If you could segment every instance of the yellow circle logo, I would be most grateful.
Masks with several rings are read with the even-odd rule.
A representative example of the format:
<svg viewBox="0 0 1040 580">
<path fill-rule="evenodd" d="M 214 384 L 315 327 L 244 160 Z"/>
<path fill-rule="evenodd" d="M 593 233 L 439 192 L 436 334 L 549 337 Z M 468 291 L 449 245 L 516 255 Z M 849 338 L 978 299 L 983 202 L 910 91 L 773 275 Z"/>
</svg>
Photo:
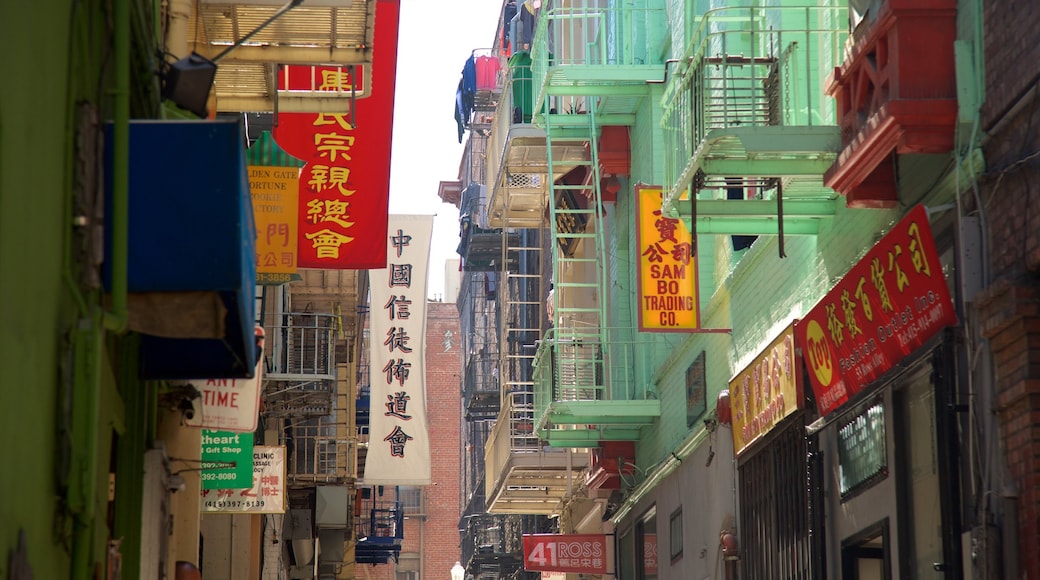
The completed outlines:
<svg viewBox="0 0 1040 580">
<path fill-rule="evenodd" d="M 810 320 L 806 330 L 806 342 L 808 363 L 812 369 L 818 383 L 824 387 L 829 386 L 834 377 L 834 370 L 831 351 L 821 326 L 814 320 Z"/>
</svg>

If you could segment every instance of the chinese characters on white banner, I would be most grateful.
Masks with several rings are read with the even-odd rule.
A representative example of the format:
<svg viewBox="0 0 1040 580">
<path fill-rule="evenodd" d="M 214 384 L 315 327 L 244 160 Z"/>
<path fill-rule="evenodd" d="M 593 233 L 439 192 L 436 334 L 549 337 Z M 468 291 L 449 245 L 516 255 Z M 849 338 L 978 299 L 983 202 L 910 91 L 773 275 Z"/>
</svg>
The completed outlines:
<svg viewBox="0 0 1040 580">
<path fill-rule="evenodd" d="M 370 439 L 363 483 L 370 485 L 428 485 L 432 479 L 427 420 L 425 384 L 426 284 L 433 216 L 411 215 L 390 215 L 387 244 L 387 269 L 371 270 L 370 359 L 371 402 Z"/>
</svg>

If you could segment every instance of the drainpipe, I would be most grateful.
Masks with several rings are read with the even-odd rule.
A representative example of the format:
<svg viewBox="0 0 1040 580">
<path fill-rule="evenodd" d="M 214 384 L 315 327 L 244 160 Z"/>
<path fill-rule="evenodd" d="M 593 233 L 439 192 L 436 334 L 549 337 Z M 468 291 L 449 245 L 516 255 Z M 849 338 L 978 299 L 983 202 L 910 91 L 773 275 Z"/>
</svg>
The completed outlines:
<svg viewBox="0 0 1040 580">
<path fill-rule="evenodd" d="M 130 27 L 129 0 L 113 0 L 114 35 L 114 66 L 113 159 L 112 222 L 107 226 L 112 230 L 111 278 L 111 306 L 104 316 L 105 329 L 118 333 L 124 332 L 127 324 L 128 245 L 129 197 L 129 131 L 130 109 Z"/>
<path fill-rule="evenodd" d="M 80 479 L 71 498 L 78 509 L 74 524 L 72 556 L 73 560 L 72 577 L 77 580 L 91 580 L 94 576 L 93 548 L 97 508 L 98 469 L 97 458 L 100 405 L 102 350 L 102 327 L 117 333 L 125 332 L 127 321 L 127 293 L 129 168 L 130 25 L 129 0 L 113 0 L 114 37 L 114 90 L 112 223 L 108 224 L 112 231 L 112 261 L 111 306 L 109 311 L 97 311 L 75 330 L 76 360 L 75 376 L 73 416 L 73 431 L 80 450 L 80 465 L 72 480 Z"/>
<path fill-rule="evenodd" d="M 707 429 L 702 428 L 687 437 L 681 444 L 674 448 L 667 458 L 648 473 L 647 478 L 627 497 L 622 505 L 611 518 L 611 523 L 616 527 L 628 514 L 638 502 L 656 487 L 658 483 L 676 470 L 681 463 L 685 459 L 704 442 L 708 435 Z"/>
</svg>

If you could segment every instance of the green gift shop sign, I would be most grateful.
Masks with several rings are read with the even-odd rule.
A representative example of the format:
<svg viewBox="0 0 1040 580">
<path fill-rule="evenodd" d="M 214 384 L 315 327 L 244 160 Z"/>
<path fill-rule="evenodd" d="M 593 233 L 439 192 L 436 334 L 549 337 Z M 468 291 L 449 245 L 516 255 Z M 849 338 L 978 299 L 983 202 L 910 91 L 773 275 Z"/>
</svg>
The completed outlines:
<svg viewBox="0 0 1040 580">
<path fill-rule="evenodd" d="M 202 429 L 201 476 L 203 489 L 240 489 L 253 487 L 253 448 L 254 444 L 253 433 L 243 433 Z"/>
</svg>

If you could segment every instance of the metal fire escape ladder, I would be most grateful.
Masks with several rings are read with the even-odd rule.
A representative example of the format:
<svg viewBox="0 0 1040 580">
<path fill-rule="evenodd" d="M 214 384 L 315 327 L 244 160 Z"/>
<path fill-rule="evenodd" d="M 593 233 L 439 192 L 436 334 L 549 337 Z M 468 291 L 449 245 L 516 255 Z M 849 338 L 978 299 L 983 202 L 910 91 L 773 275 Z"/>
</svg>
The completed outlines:
<svg viewBox="0 0 1040 580">
<path fill-rule="evenodd" d="M 543 307 L 545 292 L 542 286 L 542 269 L 543 257 L 541 229 L 502 227 L 502 260 L 499 313 L 500 337 L 499 341 L 500 361 L 499 373 L 502 398 L 498 420 L 509 420 L 510 449 L 537 449 L 537 439 L 533 431 L 533 385 L 532 368 L 544 313 Z"/>
</svg>

